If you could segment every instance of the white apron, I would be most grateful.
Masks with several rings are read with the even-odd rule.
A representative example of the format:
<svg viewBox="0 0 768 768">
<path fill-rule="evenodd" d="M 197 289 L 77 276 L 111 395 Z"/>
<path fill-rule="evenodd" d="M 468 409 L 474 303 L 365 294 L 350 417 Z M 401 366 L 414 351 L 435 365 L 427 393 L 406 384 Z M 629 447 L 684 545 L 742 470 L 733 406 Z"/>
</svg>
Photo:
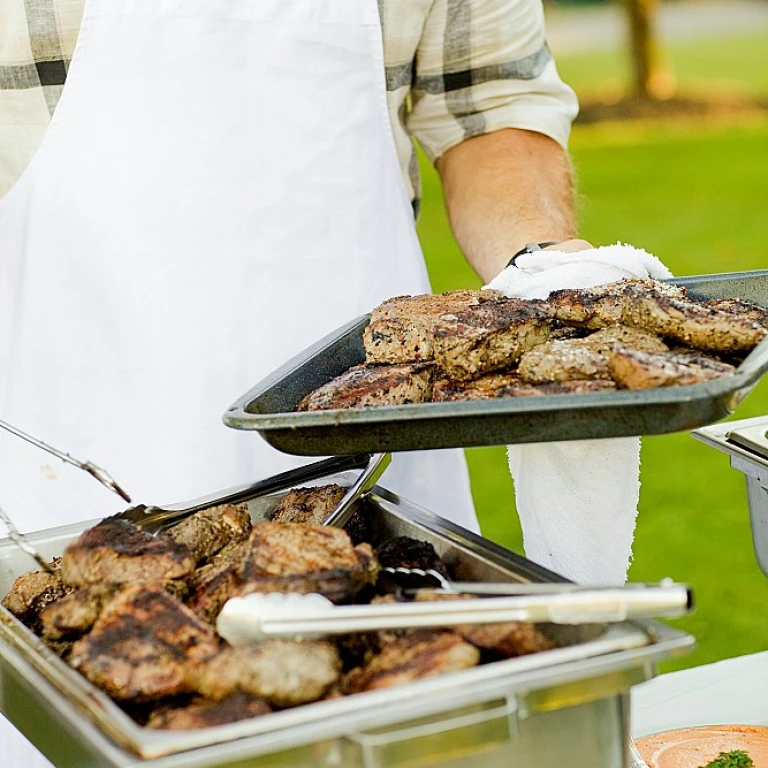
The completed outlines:
<svg viewBox="0 0 768 768">
<path fill-rule="evenodd" d="M 88 458 L 109 470 L 137 501 L 159 503 L 183 500 L 280 471 L 307 461 L 275 452 L 255 434 L 224 428 L 220 417 L 228 405 L 267 373 L 323 335 L 390 296 L 430 290 L 398 164 L 387 111 L 380 23 L 376 0 L 88 0 L 66 86 L 42 146 L 23 176 L 0 202 L 0 418 L 80 458 Z M 24 531 L 110 514 L 124 505 L 91 477 L 4 433 L 0 437 L 0 502 Z M 382 484 L 471 529 L 476 529 L 465 464 L 459 451 L 397 455 Z M 35 764 L 17 736 L 0 732 L 0 742 L 10 747 L 12 768 Z"/>
</svg>

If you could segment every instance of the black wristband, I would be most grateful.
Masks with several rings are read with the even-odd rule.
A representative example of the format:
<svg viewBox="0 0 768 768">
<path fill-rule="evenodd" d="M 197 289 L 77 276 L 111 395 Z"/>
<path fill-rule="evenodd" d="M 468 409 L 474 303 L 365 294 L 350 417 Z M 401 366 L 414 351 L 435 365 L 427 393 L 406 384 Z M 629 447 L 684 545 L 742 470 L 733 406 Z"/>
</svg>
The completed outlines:
<svg viewBox="0 0 768 768">
<path fill-rule="evenodd" d="M 537 251 L 556 244 L 556 241 L 545 241 L 547 242 L 535 243 L 528 243 L 521 249 L 512 256 L 506 266 L 514 266 L 516 261 L 519 256 Z"/>
</svg>

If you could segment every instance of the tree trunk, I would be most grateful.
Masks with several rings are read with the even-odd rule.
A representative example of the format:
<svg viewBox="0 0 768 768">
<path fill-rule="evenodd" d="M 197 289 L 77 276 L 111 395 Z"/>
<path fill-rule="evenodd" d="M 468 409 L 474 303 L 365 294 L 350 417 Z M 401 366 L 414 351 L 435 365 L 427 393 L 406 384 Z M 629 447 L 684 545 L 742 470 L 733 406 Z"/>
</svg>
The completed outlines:
<svg viewBox="0 0 768 768">
<path fill-rule="evenodd" d="M 674 81 L 662 57 L 654 25 L 659 0 L 623 0 L 629 23 L 631 64 L 632 68 L 632 94 L 640 100 L 654 100 L 670 98 L 674 90 Z"/>
</svg>

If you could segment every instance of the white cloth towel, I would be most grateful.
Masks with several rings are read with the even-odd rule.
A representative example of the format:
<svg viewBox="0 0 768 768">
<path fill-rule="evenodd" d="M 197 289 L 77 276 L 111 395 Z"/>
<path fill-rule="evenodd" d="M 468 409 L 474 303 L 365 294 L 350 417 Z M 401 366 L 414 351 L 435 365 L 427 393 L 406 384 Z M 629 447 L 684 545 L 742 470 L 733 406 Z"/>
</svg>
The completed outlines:
<svg viewBox="0 0 768 768">
<path fill-rule="evenodd" d="M 515 484 L 516 500 L 523 533 L 525 554 L 528 558 L 578 583 L 592 585 L 619 585 L 625 582 L 631 558 L 639 492 L 640 439 L 636 437 L 513 445 L 508 446 L 509 467 Z M 514 267 L 507 267 L 486 287 L 498 290 L 510 297 L 546 298 L 550 291 L 562 288 L 584 288 L 633 277 L 663 279 L 673 276 L 658 258 L 640 249 L 619 244 L 571 253 L 545 250 L 519 256 Z"/>
</svg>

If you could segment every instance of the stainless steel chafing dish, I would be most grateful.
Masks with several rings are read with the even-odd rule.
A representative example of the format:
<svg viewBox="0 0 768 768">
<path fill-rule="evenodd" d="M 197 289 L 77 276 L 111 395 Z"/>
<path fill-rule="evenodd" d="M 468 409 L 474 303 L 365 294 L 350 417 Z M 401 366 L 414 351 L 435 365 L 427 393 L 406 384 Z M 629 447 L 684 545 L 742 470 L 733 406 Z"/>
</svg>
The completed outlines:
<svg viewBox="0 0 768 768">
<path fill-rule="evenodd" d="M 628 765 L 629 687 L 654 675 L 654 663 L 692 648 L 693 637 L 655 622 L 625 622 L 611 625 L 545 626 L 546 631 L 560 646 L 555 650 L 494 663 L 408 685 L 307 705 L 224 726 L 179 733 L 154 731 L 140 727 L 113 702 L 63 662 L 5 609 L 0 608 L 0 710 L 59 768 L 111 767 L 174 768 L 252 767 L 323 768 L 399 768 L 423 766 L 458 767 L 475 758 L 489 768 L 585 766 L 612 768 Z M 562 582 L 562 578 L 378 487 L 364 503 L 377 543 L 399 534 L 431 542 L 458 578 L 471 581 Z M 42 531 L 27 538 L 46 558 L 60 554 L 67 542 L 96 521 Z M 5 594 L 15 577 L 31 568 L 31 560 L 8 539 L 0 541 L 0 593 Z M 248 502 L 253 519 L 262 519 L 274 507 L 281 493 Z M 344 475 L 326 479 L 349 485 L 352 479 Z"/>
<path fill-rule="evenodd" d="M 696 430 L 692 433 L 695 438 L 730 455 L 731 466 L 745 474 L 754 549 L 758 564 L 765 575 L 768 576 L 768 415 L 754 418 L 720 424 Z"/>
</svg>

